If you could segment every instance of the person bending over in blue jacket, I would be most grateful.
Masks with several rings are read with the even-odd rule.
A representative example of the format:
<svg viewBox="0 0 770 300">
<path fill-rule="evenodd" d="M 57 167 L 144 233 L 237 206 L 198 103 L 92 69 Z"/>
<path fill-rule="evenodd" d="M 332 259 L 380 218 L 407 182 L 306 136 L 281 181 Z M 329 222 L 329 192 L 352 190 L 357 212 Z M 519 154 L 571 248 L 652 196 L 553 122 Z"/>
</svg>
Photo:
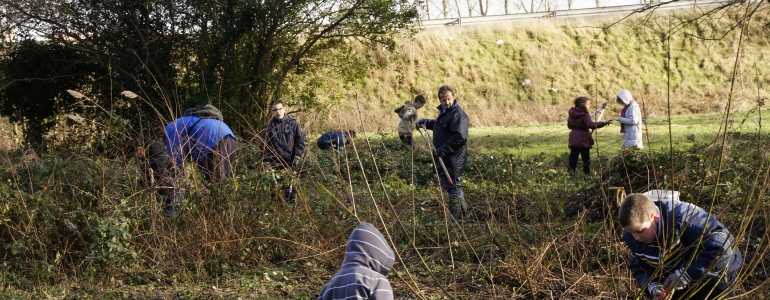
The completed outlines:
<svg viewBox="0 0 770 300">
<path fill-rule="evenodd" d="M 671 299 L 715 299 L 732 295 L 732 286 L 742 265 L 742 258 L 734 238 L 725 226 L 701 208 L 689 203 L 667 199 L 653 200 L 643 194 L 631 194 L 624 199 L 619 208 L 619 222 L 624 229 L 623 238 L 631 252 L 629 266 L 640 287 L 644 289 L 646 295 L 658 299 L 667 296 Z"/>
<path fill-rule="evenodd" d="M 235 158 L 235 153 L 237 144 L 235 135 L 229 127 L 223 121 L 222 113 L 216 107 L 208 105 L 187 109 L 181 117 L 169 123 L 165 129 L 165 141 L 168 154 L 178 170 L 186 159 L 195 162 L 204 179 L 212 183 L 218 182 L 222 179 L 232 175 L 232 164 Z"/>
<path fill-rule="evenodd" d="M 345 257 L 339 271 L 324 287 L 319 294 L 318 300 L 366 299 L 371 300 L 390 300 L 394 299 L 393 291 L 387 276 L 392 268 L 395 261 L 395 255 L 385 238 L 371 223 L 360 223 L 352 232 L 347 243 Z"/>
<path fill-rule="evenodd" d="M 356 133 L 354 130 L 344 131 L 336 130 L 327 132 L 320 136 L 317 141 L 317 146 L 322 150 L 327 150 L 334 149 L 344 153 L 346 145 L 350 143 L 352 139 L 356 138 Z"/>
</svg>

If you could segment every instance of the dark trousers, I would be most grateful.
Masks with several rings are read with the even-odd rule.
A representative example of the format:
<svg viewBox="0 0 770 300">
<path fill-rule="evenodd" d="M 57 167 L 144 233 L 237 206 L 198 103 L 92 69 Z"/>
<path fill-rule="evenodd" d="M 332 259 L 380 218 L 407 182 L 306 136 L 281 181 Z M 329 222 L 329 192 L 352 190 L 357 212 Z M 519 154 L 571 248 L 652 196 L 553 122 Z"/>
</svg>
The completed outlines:
<svg viewBox="0 0 770 300">
<path fill-rule="evenodd" d="M 583 165 L 583 171 L 586 175 L 590 175 L 590 152 L 591 148 L 570 148 L 571 150 L 569 157 L 569 169 L 570 173 L 574 173 L 576 169 L 579 154 L 582 157 Z"/>
<path fill-rule="evenodd" d="M 221 180 L 232 175 L 232 164 L 235 158 L 236 140 L 234 137 L 228 135 L 218 142 L 206 156 L 205 161 L 198 166 L 205 180 L 213 183 Z"/>
<path fill-rule="evenodd" d="M 400 140 L 406 145 L 411 146 L 409 147 L 413 146 L 413 144 L 412 135 L 399 135 Z"/>
</svg>

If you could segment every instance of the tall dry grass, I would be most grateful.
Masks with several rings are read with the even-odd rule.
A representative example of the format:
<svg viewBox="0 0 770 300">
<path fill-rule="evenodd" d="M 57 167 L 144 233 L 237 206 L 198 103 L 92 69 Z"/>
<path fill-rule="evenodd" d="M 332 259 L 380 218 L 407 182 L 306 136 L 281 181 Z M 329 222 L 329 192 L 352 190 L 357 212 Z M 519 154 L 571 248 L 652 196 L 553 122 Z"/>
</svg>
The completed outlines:
<svg viewBox="0 0 770 300">
<path fill-rule="evenodd" d="M 391 110 L 418 94 L 427 95 L 428 103 L 421 116 L 435 117 L 438 103 L 436 92 L 440 85 L 449 84 L 455 88 L 457 98 L 470 117 L 472 126 L 497 126 L 564 121 L 573 99 L 579 96 L 589 96 L 599 104 L 605 101 L 611 102 L 606 117 L 616 116 L 622 107 L 615 104 L 615 95 L 621 88 L 630 90 L 649 116 L 662 116 L 667 112 L 668 80 L 671 75 L 671 114 L 718 112 L 724 109 L 737 51 L 738 36 L 735 27 L 741 8 L 737 6 L 713 15 L 695 19 L 701 12 L 673 16 L 667 13 L 632 16 L 616 23 L 606 22 L 586 23 L 539 20 L 522 23 L 452 27 L 425 30 L 412 38 L 403 38 L 396 49 L 369 49 L 354 44 L 355 54 L 359 59 L 368 60 L 380 67 L 367 70 L 363 79 L 357 83 L 342 82 L 340 75 L 328 71 L 318 74 L 326 83 L 317 93 L 318 100 L 327 104 L 326 117 L 319 117 L 312 112 L 298 115 L 308 131 L 316 133 L 341 126 L 340 119 L 357 119 L 358 102 L 362 103 L 365 125 L 378 132 L 394 132 L 398 117 Z M 742 48 L 733 109 L 748 110 L 755 104 L 758 89 L 770 83 L 770 76 L 764 71 L 768 66 L 767 38 L 762 27 L 767 21 L 766 4 L 749 24 Z M 667 55 L 670 43 L 671 69 L 667 72 Z M 521 86 L 525 78 L 533 83 L 529 86 Z M 312 76 L 305 74 L 298 84 Z"/>
</svg>

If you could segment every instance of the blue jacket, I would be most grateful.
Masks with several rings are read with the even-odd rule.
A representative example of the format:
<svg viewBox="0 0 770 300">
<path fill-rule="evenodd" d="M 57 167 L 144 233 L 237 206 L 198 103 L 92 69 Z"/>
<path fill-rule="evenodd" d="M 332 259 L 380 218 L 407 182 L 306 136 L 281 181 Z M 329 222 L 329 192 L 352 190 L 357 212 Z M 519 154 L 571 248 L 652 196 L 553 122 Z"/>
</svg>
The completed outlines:
<svg viewBox="0 0 770 300">
<path fill-rule="evenodd" d="M 325 133 L 318 138 L 317 143 L 318 147 L 323 150 L 328 150 L 332 148 L 335 148 L 341 151 L 344 151 L 345 145 L 349 144 L 351 141 L 345 138 L 345 134 L 346 132 L 338 130 L 330 131 Z"/>
<path fill-rule="evenodd" d="M 625 242 L 631 251 L 630 260 L 630 268 L 640 287 L 644 287 L 651 278 L 656 282 L 663 282 L 668 275 L 677 271 L 684 273 L 683 278 L 691 282 L 700 278 L 719 277 L 718 273 L 726 269 L 728 274 L 735 274 L 740 268 L 742 264 L 742 258 L 734 238 L 723 224 L 717 221 L 715 217 L 699 207 L 689 203 L 667 199 L 654 201 L 659 210 L 658 234 L 657 243 L 650 245 L 636 241 L 631 233 L 624 231 L 623 236 Z M 654 272 L 661 264 L 661 249 L 665 249 L 665 258 L 662 262 L 662 270 L 657 273 Z M 694 255 L 693 263 L 686 265 Z M 703 239 L 699 241 L 702 235 Z"/>
<path fill-rule="evenodd" d="M 426 120 L 425 124 L 426 128 L 434 132 L 433 138 L 433 142 L 436 148 L 436 152 L 439 158 L 442 159 L 451 176 L 456 178 L 463 176 L 466 164 L 469 119 L 465 112 L 459 107 L 457 99 L 453 106 L 445 110 L 438 106 L 439 116 L 434 120 Z"/>
<path fill-rule="evenodd" d="M 167 152 L 179 167 L 185 158 L 188 158 L 195 162 L 200 164 L 205 162 L 205 158 L 214 146 L 226 136 L 230 136 L 235 137 L 231 129 L 223 122 L 217 119 L 203 118 L 192 116 L 184 116 L 173 121 L 166 126 L 165 133 L 165 139 Z"/>
</svg>

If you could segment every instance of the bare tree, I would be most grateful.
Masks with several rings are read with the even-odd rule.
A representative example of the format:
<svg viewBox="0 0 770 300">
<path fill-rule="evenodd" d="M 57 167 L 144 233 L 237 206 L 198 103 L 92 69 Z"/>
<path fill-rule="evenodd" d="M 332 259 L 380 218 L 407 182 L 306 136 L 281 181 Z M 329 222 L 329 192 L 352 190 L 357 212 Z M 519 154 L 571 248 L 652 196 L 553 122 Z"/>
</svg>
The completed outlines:
<svg viewBox="0 0 770 300">
<path fill-rule="evenodd" d="M 479 9 L 480 13 L 482 16 L 486 16 L 488 12 L 489 6 L 488 0 L 479 0 Z"/>
<path fill-rule="evenodd" d="M 442 10 L 443 16 L 445 19 L 449 17 L 449 13 L 450 5 L 449 0 L 442 0 Z"/>
</svg>

